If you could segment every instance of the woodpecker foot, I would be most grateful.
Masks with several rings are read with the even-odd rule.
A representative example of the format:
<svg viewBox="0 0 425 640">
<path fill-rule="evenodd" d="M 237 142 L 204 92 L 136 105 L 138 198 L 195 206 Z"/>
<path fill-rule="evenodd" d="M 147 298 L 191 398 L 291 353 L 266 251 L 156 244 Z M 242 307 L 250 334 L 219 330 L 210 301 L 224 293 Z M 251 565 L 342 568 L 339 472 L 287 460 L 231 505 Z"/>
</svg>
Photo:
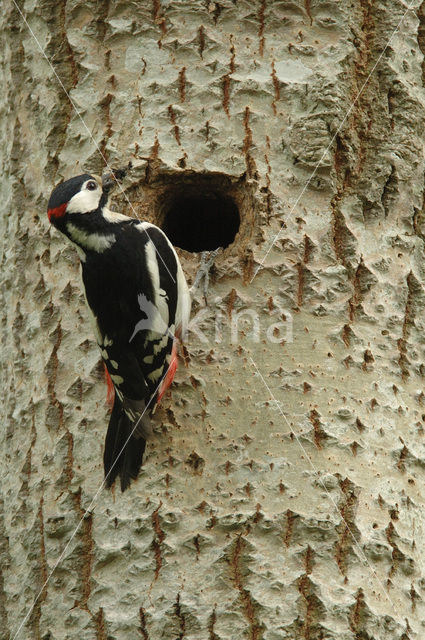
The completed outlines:
<svg viewBox="0 0 425 640">
<path fill-rule="evenodd" d="M 218 254 L 222 249 L 222 247 L 218 247 L 218 248 L 212 251 L 208 251 L 202 252 L 201 257 L 200 265 L 196 275 L 195 280 L 190 290 L 191 296 L 193 296 L 198 288 L 200 287 L 200 283 L 204 280 L 203 289 L 203 294 L 206 306 L 207 304 L 207 297 L 209 282 L 209 277 L 210 271 L 213 265 Z"/>
</svg>

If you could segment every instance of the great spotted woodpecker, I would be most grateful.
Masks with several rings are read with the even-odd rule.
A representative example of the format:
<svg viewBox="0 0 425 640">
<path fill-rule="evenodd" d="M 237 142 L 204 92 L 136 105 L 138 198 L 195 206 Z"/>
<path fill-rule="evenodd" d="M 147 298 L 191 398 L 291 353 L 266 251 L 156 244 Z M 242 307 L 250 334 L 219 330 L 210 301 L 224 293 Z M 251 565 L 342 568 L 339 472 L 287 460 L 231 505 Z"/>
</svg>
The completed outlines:
<svg viewBox="0 0 425 640">
<path fill-rule="evenodd" d="M 89 174 L 79 175 L 60 184 L 53 190 L 48 203 L 48 216 L 51 223 L 74 244 L 80 257 L 83 281 L 88 307 L 91 312 L 95 334 L 106 369 L 114 399 L 104 448 L 104 467 L 106 484 L 110 487 L 119 474 L 122 492 L 137 477 L 142 463 L 146 439 L 151 433 L 149 418 L 173 378 L 177 364 L 176 337 L 187 328 L 190 311 L 190 296 L 185 277 L 175 251 L 165 234 L 156 226 L 108 210 L 109 190 L 121 172 L 114 172 L 103 179 Z"/>
</svg>

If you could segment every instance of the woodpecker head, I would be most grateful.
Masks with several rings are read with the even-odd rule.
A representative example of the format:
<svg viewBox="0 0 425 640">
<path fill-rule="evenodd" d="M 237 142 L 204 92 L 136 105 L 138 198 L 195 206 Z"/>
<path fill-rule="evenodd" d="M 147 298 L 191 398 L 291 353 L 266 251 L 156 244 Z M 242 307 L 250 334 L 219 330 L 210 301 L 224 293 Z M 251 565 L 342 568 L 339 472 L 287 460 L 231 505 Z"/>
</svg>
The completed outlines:
<svg viewBox="0 0 425 640">
<path fill-rule="evenodd" d="M 56 186 L 51 195 L 48 204 L 48 216 L 51 223 L 55 226 L 61 226 L 61 222 L 66 214 L 85 214 L 93 212 L 99 209 L 102 204 L 106 204 L 107 196 L 102 187 L 102 181 L 99 177 L 88 174 L 83 174 L 67 180 Z"/>
<path fill-rule="evenodd" d="M 95 175 L 87 174 L 83 174 L 65 181 L 56 186 L 51 195 L 48 204 L 48 216 L 51 223 L 57 227 L 63 227 L 64 217 L 73 214 L 78 215 L 92 213 L 101 210 L 107 203 L 110 190 L 126 176 L 126 169 L 117 169 L 104 174 L 102 178 Z"/>
</svg>

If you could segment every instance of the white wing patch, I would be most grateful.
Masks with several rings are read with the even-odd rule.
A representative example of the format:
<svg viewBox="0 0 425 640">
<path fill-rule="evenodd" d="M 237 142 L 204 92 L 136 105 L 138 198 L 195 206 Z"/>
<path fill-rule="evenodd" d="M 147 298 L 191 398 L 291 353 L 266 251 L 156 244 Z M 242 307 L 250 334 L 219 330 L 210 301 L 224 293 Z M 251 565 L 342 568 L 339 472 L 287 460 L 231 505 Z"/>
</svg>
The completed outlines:
<svg viewBox="0 0 425 640">
<path fill-rule="evenodd" d="M 168 328 L 169 324 L 169 313 L 167 296 L 164 290 L 160 288 L 160 279 L 158 261 L 156 249 L 152 241 L 150 240 L 145 244 L 146 261 L 148 270 L 150 274 L 153 286 L 154 304 L 163 324 Z"/>
<path fill-rule="evenodd" d="M 158 229 L 162 233 L 175 257 L 177 265 L 177 303 L 175 321 L 176 329 L 180 330 L 182 337 L 186 334 L 189 322 L 191 309 L 191 298 L 189 288 L 178 257 L 176 252 L 172 244 L 162 230 L 148 222 L 142 222 L 134 225 L 140 232 L 149 234 L 149 228 Z M 152 242 L 150 240 L 146 246 L 146 254 L 152 265 L 152 269 L 155 273 L 158 279 L 154 282 L 159 282 L 158 257 Z M 167 327 L 169 321 L 168 306 L 164 298 L 161 303 L 167 305 Z M 155 305 L 161 310 L 157 300 L 155 300 Z M 170 326 L 170 332 L 174 333 L 174 325 L 172 329 Z"/>
<path fill-rule="evenodd" d="M 177 285 L 178 295 L 176 313 L 176 327 L 178 327 L 184 340 L 188 328 L 191 309 L 191 298 L 189 288 L 178 258 L 176 254 L 177 266 Z"/>
</svg>

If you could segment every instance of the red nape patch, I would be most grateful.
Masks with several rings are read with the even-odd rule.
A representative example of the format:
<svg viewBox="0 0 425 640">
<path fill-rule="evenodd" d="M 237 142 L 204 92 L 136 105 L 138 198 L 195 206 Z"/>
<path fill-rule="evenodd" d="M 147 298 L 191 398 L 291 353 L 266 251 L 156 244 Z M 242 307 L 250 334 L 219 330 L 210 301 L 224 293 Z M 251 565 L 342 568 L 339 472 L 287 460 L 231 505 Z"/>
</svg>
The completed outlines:
<svg viewBox="0 0 425 640">
<path fill-rule="evenodd" d="M 57 218 L 62 217 L 65 213 L 68 202 L 63 204 L 56 207 L 48 210 L 47 214 L 50 222 L 53 218 Z"/>
<path fill-rule="evenodd" d="M 104 363 L 105 379 L 107 386 L 107 391 L 106 404 L 111 408 L 113 407 L 115 396 L 115 389 L 112 381 L 108 371 L 105 364 Z"/>
<path fill-rule="evenodd" d="M 156 402 L 156 404 L 159 404 L 165 392 L 170 386 L 174 378 L 177 368 L 178 362 L 176 342 L 175 340 L 172 347 L 171 358 L 170 363 L 166 374 L 160 385 Z"/>
</svg>

